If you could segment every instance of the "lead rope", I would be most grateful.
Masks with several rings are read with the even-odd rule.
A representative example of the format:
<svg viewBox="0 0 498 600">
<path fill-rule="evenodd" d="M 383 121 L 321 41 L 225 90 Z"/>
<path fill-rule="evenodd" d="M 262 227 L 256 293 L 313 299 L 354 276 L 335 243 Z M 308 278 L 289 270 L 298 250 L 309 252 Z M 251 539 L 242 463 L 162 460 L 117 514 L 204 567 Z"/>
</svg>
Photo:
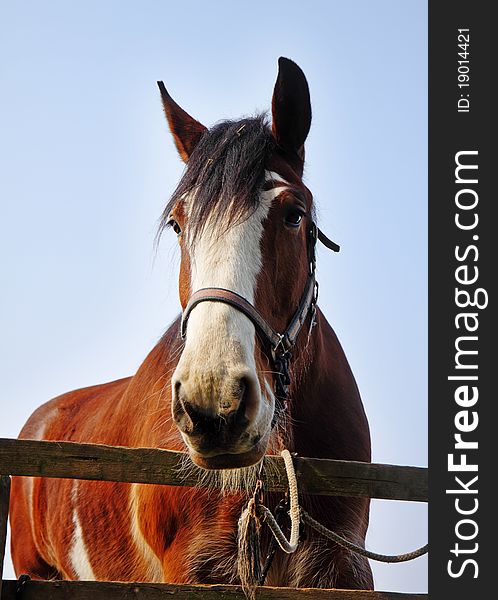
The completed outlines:
<svg viewBox="0 0 498 600">
<path fill-rule="evenodd" d="M 281 453 L 285 465 L 289 488 L 289 499 L 290 503 L 289 514 L 291 521 L 291 529 L 290 540 L 286 539 L 285 535 L 272 513 L 262 502 L 262 480 L 258 479 L 253 496 L 242 513 L 238 523 L 238 554 L 237 563 L 239 576 L 244 593 L 249 600 L 254 600 L 256 587 L 262 584 L 269 568 L 268 564 L 262 571 L 260 545 L 260 536 L 261 520 L 267 523 L 277 543 L 284 552 L 290 554 L 297 550 L 299 539 L 300 511 L 298 496 L 297 480 L 290 452 L 285 448 Z"/>
<path fill-rule="evenodd" d="M 297 480 L 290 452 L 286 448 L 280 453 L 284 460 L 289 486 L 289 515 L 291 522 L 291 531 L 290 538 L 288 541 L 272 513 L 265 505 L 259 503 L 259 509 L 266 522 L 280 547 L 285 553 L 290 554 L 294 553 L 297 549 L 299 540 L 300 510 L 298 496 Z"/>
<path fill-rule="evenodd" d="M 271 562 L 262 571 L 259 537 L 259 533 L 262 522 L 266 523 L 278 545 L 285 553 L 292 554 L 298 549 L 300 521 L 304 522 L 320 534 L 352 552 L 376 561 L 388 563 L 398 563 L 415 559 L 428 552 L 428 544 L 409 553 L 394 555 L 385 555 L 372 552 L 350 541 L 322 525 L 299 506 L 297 480 L 291 454 L 285 448 L 281 453 L 285 466 L 289 487 L 289 509 L 288 513 L 291 521 L 291 532 L 289 541 L 286 537 L 273 514 L 262 502 L 262 482 L 260 478 L 257 483 L 254 494 L 241 514 L 238 525 L 238 571 L 244 593 L 249 600 L 254 600 L 257 586 L 263 584 Z"/>
<path fill-rule="evenodd" d="M 323 536 L 333 541 L 339 545 L 351 551 L 373 560 L 388 563 L 397 563 L 409 561 L 417 558 L 428 552 L 428 544 L 413 551 L 408 553 L 395 555 L 387 555 L 375 553 L 357 545 L 325 527 L 314 519 L 305 511 L 301 508 L 301 514 L 302 520 Z"/>
</svg>

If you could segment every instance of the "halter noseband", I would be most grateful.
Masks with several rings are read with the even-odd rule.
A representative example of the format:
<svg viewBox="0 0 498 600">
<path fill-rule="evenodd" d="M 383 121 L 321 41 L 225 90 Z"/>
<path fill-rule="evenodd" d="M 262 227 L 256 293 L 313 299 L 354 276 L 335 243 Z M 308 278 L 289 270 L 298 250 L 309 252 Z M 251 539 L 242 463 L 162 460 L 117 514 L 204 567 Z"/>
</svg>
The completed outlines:
<svg viewBox="0 0 498 600">
<path fill-rule="evenodd" d="M 312 221 L 308 233 L 307 248 L 309 268 L 307 281 L 297 309 L 284 332 L 280 333 L 273 329 L 254 306 L 244 298 L 235 292 L 227 289 L 216 287 L 201 288 L 192 294 L 182 315 L 180 331 L 183 340 L 186 336 L 188 320 L 193 309 L 202 302 L 220 302 L 231 306 L 249 318 L 271 349 L 271 355 L 275 370 L 275 395 L 285 405 L 288 399 L 288 388 L 291 383 L 289 369 L 292 349 L 310 311 L 312 315 L 310 330 L 315 323 L 316 306 L 318 295 L 318 283 L 315 277 L 316 259 L 315 252 L 317 240 L 323 243 L 326 247 L 335 252 L 339 252 L 340 246 L 325 236 Z M 277 414 L 275 413 L 272 427 L 276 421 Z"/>
</svg>

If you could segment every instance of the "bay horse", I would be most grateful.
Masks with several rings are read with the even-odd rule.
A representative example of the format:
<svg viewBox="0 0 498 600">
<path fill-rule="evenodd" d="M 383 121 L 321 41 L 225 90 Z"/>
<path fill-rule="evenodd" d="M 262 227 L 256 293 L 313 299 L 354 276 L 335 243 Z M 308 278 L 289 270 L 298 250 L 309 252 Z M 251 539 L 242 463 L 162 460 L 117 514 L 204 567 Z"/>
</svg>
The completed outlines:
<svg viewBox="0 0 498 600">
<path fill-rule="evenodd" d="M 177 235 L 181 254 L 179 293 L 183 316 L 174 321 L 132 377 L 65 393 L 36 409 L 20 433 L 20 439 L 57 440 L 136 447 L 155 447 L 189 452 L 184 468 L 196 471 L 200 477 L 218 477 L 217 486 L 182 487 L 23 477 L 13 477 L 11 510 L 12 554 L 15 571 L 39 579 L 113 580 L 182 583 L 237 583 L 237 521 L 252 489 L 248 483 L 265 454 L 277 454 L 284 446 L 302 456 L 362 461 L 371 460 L 369 428 L 354 376 L 334 331 L 316 305 L 314 274 L 314 246 L 317 237 L 312 194 L 303 182 L 304 146 L 312 120 L 308 85 L 302 70 L 289 59 L 281 58 L 273 94 L 271 126 L 265 116 L 222 122 L 208 129 L 184 111 L 158 81 L 165 114 L 185 171 L 163 214 L 160 230 L 170 227 Z M 308 531 L 293 555 L 277 554 L 266 579 L 266 585 L 372 589 L 373 581 L 368 561 Z M 363 546 L 369 518 L 369 499 L 301 496 L 301 504 L 322 524 Z"/>
</svg>

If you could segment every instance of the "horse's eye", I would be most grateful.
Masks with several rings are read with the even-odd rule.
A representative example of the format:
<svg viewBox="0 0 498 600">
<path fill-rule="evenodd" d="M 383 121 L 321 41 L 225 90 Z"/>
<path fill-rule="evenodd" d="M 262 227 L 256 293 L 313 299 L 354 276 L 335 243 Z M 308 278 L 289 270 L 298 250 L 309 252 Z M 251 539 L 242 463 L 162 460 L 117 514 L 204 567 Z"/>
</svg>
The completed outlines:
<svg viewBox="0 0 498 600">
<path fill-rule="evenodd" d="M 180 235 L 182 232 L 181 228 L 177 222 L 173 219 L 168 220 L 168 224 L 173 230 L 177 235 Z"/>
<path fill-rule="evenodd" d="M 296 228 L 300 226 L 303 216 L 304 216 L 302 211 L 297 209 L 291 209 L 286 215 L 284 219 L 285 225 Z"/>
</svg>

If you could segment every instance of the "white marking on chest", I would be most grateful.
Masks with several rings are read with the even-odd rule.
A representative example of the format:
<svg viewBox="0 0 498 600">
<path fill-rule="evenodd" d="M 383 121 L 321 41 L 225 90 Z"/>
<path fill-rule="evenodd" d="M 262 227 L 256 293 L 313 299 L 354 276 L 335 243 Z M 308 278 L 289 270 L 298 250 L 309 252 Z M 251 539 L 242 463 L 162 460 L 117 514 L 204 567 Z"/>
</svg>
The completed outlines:
<svg viewBox="0 0 498 600">
<path fill-rule="evenodd" d="M 56 410 L 51 410 L 40 419 L 35 430 L 30 432 L 29 437 L 31 439 L 40 440 L 44 440 L 45 431 L 52 417 L 56 414 Z M 33 498 L 35 481 L 33 477 L 25 477 L 23 480 L 29 504 L 30 520 L 32 529 L 35 521 L 34 510 L 34 496 Z M 37 482 L 42 481 L 38 479 Z"/>
<path fill-rule="evenodd" d="M 208 287 L 217 287 L 227 289 L 239 294 L 249 302 L 254 303 L 257 278 L 262 265 L 262 260 L 260 244 L 263 232 L 263 225 L 269 211 L 274 194 L 262 194 L 260 202 L 254 213 L 239 223 L 228 225 L 222 215 L 211 215 L 201 236 L 190 249 L 191 269 L 191 286 L 192 292 Z M 227 339 L 237 341 L 243 349 L 245 361 L 254 369 L 254 326 L 248 318 L 232 307 L 221 303 L 201 303 L 191 312 L 187 333 L 187 352 L 190 339 L 194 342 L 197 348 L 210 348 L 225 345 Z M 211 356 L 216 361 L 220 355 L 216 353 L 211 353 L 201 358 L 209 364 Z"/>
<path fill-rule="evenodd" d="M 89 558 L 87 549 L 84 540 L 82 527 L 79 519 L 76 502 L 77 496 L 77 482 L 74 482 L 72 491 L 73 519 L 73 532 L 72 543 L 69 555 L 71 564 L 76 575 L 79 580 L 96 580 Z"/>
<path fill-rule="evenodd" d="M 138 499 L 139 487 L 137 484 L 132 484 L 130 494 L 130 506 L 131 532 L 134 543 L 141 557 L 144 562 L 147 575 L 146 580 L 152 582 L 161 582 L 163 579 L 163 572 L 161 562 L 145 538 L 141 530 L 139 520 L 139 497 Z"/>
</svg>

